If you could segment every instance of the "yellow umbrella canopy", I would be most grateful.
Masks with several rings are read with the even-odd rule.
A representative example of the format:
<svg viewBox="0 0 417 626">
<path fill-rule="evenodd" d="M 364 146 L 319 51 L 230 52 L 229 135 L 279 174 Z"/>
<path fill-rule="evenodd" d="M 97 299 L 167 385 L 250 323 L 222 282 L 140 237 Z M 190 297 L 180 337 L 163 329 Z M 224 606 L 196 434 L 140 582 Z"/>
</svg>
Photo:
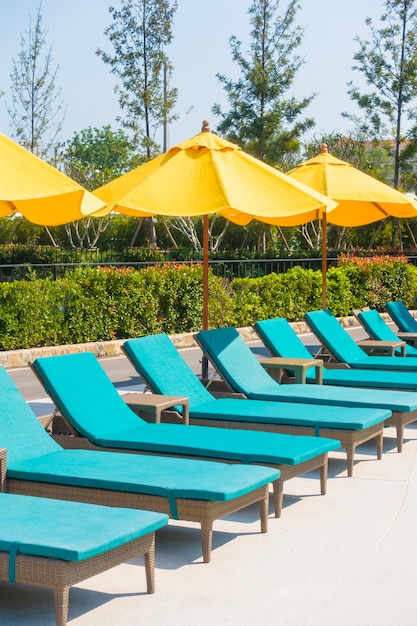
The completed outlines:
<svg viewBox="0 0 417 626">
<path fill-rule="evenodd" d="M 254 219 L 273 224 L 286 225 L 302 224 L 322 216 L 322 211 L 334 209 L 336 203 L 304 185 L 290 179 L 284 174 L 244 152 L 240 147 L 210 132 L 207 123 L 201 133 L 173 147 L 166 153 L 92 192 L 108 204 L 105 211 L 114 211 L 133 216 L 198 216 L 217 212 L 236 224 L 245 225 Z"/>
<path fill-rule="evenodd" d="M 32 153 L 4 135 L 0 133 L 0 150 L 1 168 L 0 191 L 0 218 L 20 212 L 25 218 L 36 224 L 52 226 L 67 223 L 85 217 L 94 213 L 104 206 L 103 201 L 87 191 L 80 185 Z"/>
<path fill-rule="evenodd" d="M 335 208 L 335 202 L 244 152 L 240 147 L 210 132 L 208 121 L 204 121 L 201 133 L 173 147 L 166 153 L 97 189 L 93 193 L 108 205 L 96 215 L 104 214 L 113 211 L 138 217 L 163 216 L 204 216 L 203 240 L 203 330 L 208 327 L 208 215 L 215 212 L 240 225 L 246 225 L 253 219 L 276 225 L 296 225 L 308 222 Z"/>
<path fill-rule="evenodd" d="M 340 226 L 353 227 L 364 225 L 390 217 L 407 218 L 417 217 L 417 202 L 400 192 L 357 169 L 350 164 L 329 154 L 327 145 L 323 143 L 321 154 L 302 163 L 288 173 L 292 179 L 303 183 L 324 194 L 338 203 L 337 207 L 332 210 L 322 214 L 323 245 L 322 252 L 322 273 L 323 277 L 322 294 L 322 307 L 326 308 L 327 236 L 327 222 Z"/>
<path fill-rule="evenodd" d="M 287 174 L 292 178 L 309 186 L 336 201 L 339 205 L 327 215 L 327 222 L 340 226 L 354 227 L 368 224 L 388 217 L 405 218 L 417 217 L 417 203 L 402 193 L 357 169 L 350 164 L 329 154 L 327 146 L 323 144 L 321 153 L 317 156 L 304 162 L 292 170 Z"/>
</svg>

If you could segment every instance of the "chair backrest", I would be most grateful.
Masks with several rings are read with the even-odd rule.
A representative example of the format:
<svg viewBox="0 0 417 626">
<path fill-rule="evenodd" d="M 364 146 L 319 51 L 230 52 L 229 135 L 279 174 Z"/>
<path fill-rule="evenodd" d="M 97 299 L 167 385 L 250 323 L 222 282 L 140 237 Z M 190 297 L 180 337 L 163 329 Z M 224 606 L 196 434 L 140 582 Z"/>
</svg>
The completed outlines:
<svg viewBox="0 0 417 626">
<path fill-rule="evenodd" d="M 288 321 L 284 318 L 277 318 L 259 321 L 254 324 L 254 328 L 267 348 L 271 351 L 274 356 L 290 358 L 313 358 L 308 349 L 302 342 Z"/>
<path fill-rule="evenodd" d="M 417 333 L 417 321 L 411 314 L 405 304 L 401 301 L 394 301 L 392 302 L 387 302 L 385 306 L 390 316 L 401 332 L 406 332 Z"/>
<path fill-rule="evenodd" d="M 63 416 L 73 425 L 76 430 L 86 437 L 92 439 L 107 438 L 117 431 L 138 428 L 141 424 L 146 427 L 146 422 L 138 417 L 127 405 L 120 396 L 117 390 L 96 357 L 92 352 L 86 352 L 39 358 L 32 363 L 32 367 L 41 381 L 46 391 L 51 397 Z"/>
<path fill-rule="evenodd" d="M 304 318 L 312 331 L 331 354 L 335 357 L 337 361 L 344 363 L 351 363 L 357 361 L 363 361 L 370 358 L 356 343 L 329 310 L 320 310 L 306 313 Z"/>
<path fill-rule="evenodd" d="M 373 309 L 371 310 L 358 312 L 357 317 L 363 327 L 372 339 L 383 341 L 398 341 L 398 337 L 386 323 L 377 310 Z"/>
<path fill-rule="evenodd" d="M 0 396 L 1 400 L 0 421 L 0 448 L 7 448 L 7 464 L 10 468 L 17 462 L 55 452 L 62 449 L 50 436 L 45 430 L 30 407 L 20 393 L 9 374 L 4 367 L 0 367 Z"/>
<path fill-rule="evenodd" d="M 381 341 L 386 341 L 395 342 L 400 340 L 392 329 L 387 324 L 377 310 L 368 310 L 357 313 L 357 317 L 364 328 L 372 338 Z M 407 345 L 405 354 L 408 356 L 417 356 L 417 349 L 413 346 Z M 398 357 L 402 355 L 401 348 L 396 348 L 395 353 Z"/>
<path fill-rule="evenodd" d="M 153 392 L 168 395 L 177 395 L 188 396 L 190 409 L 200 404 L 215 400 L 212 394 L 205 388 L 185 361 L 167 335 L 159 334 L 128 340 L 123 344 L 123 350 L 138 373 L 140 373 Z"/>
<path fill-rule="evenodd" d="M 280 384 L 274 381 L 259 362 L 238 332 L 235 327 L 228 327 L 201 331 L 195 335 L 202 348 L 203 352 L 207 355 L 221 375 L 232 388 L 248 396 L 255 390 L 259 392 L 267 389 L 272 390 Z"/>
</svg>

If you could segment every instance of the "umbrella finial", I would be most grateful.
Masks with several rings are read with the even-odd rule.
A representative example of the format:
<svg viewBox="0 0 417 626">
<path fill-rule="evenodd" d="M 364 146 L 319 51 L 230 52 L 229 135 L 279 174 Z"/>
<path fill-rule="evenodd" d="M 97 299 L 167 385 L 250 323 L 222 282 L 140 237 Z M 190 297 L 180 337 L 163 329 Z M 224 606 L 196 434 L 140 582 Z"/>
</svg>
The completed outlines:
<svg viewBox="0 0 417 626">
<path fill-rule="evenodd" d="M 321 152 L 324 153 L 328 152 L 328 145 L 325 143 L 324 142 L 321 146 Z"/>
<path fill-rule="evenodd" d="M 210 125 L 208 120 L 203 120 L 202 125 L 201 133 L 202 132 L 210 132 Z"/>
</svg>

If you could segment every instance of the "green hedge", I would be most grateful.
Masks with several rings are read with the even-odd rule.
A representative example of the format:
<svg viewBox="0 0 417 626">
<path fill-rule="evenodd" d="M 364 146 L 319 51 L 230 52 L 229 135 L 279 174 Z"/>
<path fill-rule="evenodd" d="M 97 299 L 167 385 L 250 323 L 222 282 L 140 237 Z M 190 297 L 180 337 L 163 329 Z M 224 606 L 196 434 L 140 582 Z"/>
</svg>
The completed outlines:
<svg viewBox="0 0 417 626">
<path fill-rule="evenodd" d="M 59 280 L 38 279 L 33 271 L 30 280 L 0 283 L 0 350 L 112 340 L 163 332 L 171 334 L 196 331 L 201 327 L 202 299 L 202 268 L 201 264 L 179 265 L 155 266 L 142 270 L 107 268 L 78 268 Z M 302 319 L 304 313 L 321 307 L 322 272 L 295 267 L 283 274 L 271 274 L 262 278 L 237 279 L 230 283 L 209 273 L 209 322 L 211 327 L 232 325 L 247 326 L 259 319 L 284 316 L 291 321 Z M 339 267 L 329 269 L 327 279 L 327 306 L 337 316 L 346 316 L 355 308 L 370 306 L 382 310 L 386 301 L 400 299 L 412 308 L 417 291 L 417 269 L 402 258 L 378 257 L 371 259 L 341 259 Z"/>
<path fill-rule="evenodd" d="M 55 281 L 48 279 L 37 280 L 33 271 L 31 280 L 0 283 L 0 350 L 8 350 L 39 346 L 68 344 L 111 340 L 162 332 L 175 333 L 197 330 L 201 325 L 202 279 L 202 265 L 167 265 L 140 270 L 108 268 L 79 268 Z M 213 301 L 213 309 L 219 318 L 226 321 L 222 314 L 224 300 L 228 300 L 221 282 L 210 274 L 210 291 Z"/>
</svg>

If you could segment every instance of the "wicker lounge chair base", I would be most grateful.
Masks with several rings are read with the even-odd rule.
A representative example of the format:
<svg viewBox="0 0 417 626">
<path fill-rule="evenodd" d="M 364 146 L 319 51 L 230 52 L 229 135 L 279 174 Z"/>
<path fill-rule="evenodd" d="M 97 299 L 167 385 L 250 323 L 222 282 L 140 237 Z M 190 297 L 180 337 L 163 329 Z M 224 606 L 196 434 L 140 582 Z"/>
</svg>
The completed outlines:
<svg viewBox="0 0 417 626">
<path fill-rule="evenodd" d="M 49 588 L 53 593 L 57 626 L 65 626 L 67 622 L 69 594 L 70 587 L 109 569 L 144 554 L 146 577 L 147 593 L 153 593 L 155 588 L 154 579 L 155 545 L 155 537 L 153 532 L 130 543 L 116 548 L 104 554 L 79 562 L 73 562 L 52 558 L 38 557 L 21 554 L 16 555 L 15 566 L 15 582 L 17 583 Z M 9 553 L 0 552 L 0 580 L 9 581 Z"/>
<path fill-rule="evenodd" d="M 0 530 L 0 581 L 44 587 L 51 589 L 53 593 L 57 626 L 67 625 L 69 592 L 71 586 L 140 556 L 144 556 L 147 593 L 153 593 L 155 589 L 155 531 L 168 523 L 168 516 L 140 511 L 136 512 L 104 507 L 99 510 L 75 502 L 68 504 L 58 500 L 47 502 L 38 498 L 21 497 L 5 492 L 6 480 L 6 449 L 0 449 L 0 491 L 2 512 Z M 61 526 L 67 524 L 64 538 Z M 119 527 L 123 519 L 123 528 Z"/>
<path fill-rule="evenodd" d="M 401 453 L 403 448 L 404 434 L 404 430 L 407 425 L 411 423 L 416 422 L 417 418 L 416 411 L 409 413 L 401 413 L 399 412 L 393 413 L 392 417 L 385 421 L 386 426 L 393 426 L 396 430 L 396 439 L 397 449 L 398 453 Z"/>
<path fill-rule="evenodd" d="M 262 465 L 286 472 L 285 466 L 297 467 L 299 471 L 292 469 L 286 474 L 293 476 L 326 464 L 325 454 L 330 450 L 340 447 L 340 442 L 316 437 L 295 438 L 287 435 L 262 432 L 253 433 L 235 429 L 234 433 L 205 426 L 195 426 L 185 427 L 179 423 L 149 423 L 141 418 L 145 397 L 149 399 L 145 404 L 146 409 L 155 402 L 166 409 L 175 408 L 184 412 L 184 401 L 188 404 L 188 396 L 183 392 L 180 396 L 133 393 L 124 401 L 94 355 L 88 353 L 39 358 L 32 363 L 33 370 L 56 406 L 52 419 L 52 435 L 63 448 L 79 448 L 141 454 L 151 454 L 233 464 Z M 281 516 L 283 480 L 273 480 L 275 516 Z M 180 371 L 179 376 L 183 384 L 187 375 L 204 393 L 207 393 L 189 368 L 185 375 Z M 173 345 L 174 359 L 166 358 L 175 371 L 183 362 Z M 251 410 L 254 417 L 262 407 L 258 405 Z M 170 411 L 170 415 L 179 415 L 174 411 Z M 245 406 L 239 402 L 239 409 Z"/>
<path fill-rule="evenodd" d="M 353 470 L 355 450 L 357 446 L 375 438 L 376 442 L 377 458 L 381 461 L 383 444 L 384 424 L 377 424 L 368 428 L 361 430 L 325 429 L 320 429 L 320 436 L 328 438 L 336 438 L 341 442 L 341 446 L 346 449 L 347 459 L 347 473 L 350 478 L 353 474 Z M 229 428 L 237 428 L 255 430 L 263 430 L 269 432 L 278 432 L 287 434 L 302 435 L 314 435 L 315 433 L 313 428 L 294 426 L 282 424 L 249 423 L 226 421 L 190 418 L 190 423 L 198 425 L 208 425 L 208 420 L 211 426 Z M 322 489 L 324 479 L 321 474 Z"/>
<path fill-rule="evenodd" d="M 274 514 L 276 518 L 280 518 L 282 513 L 283 501 L 283 485 L 285 481 L 312 471 L 318 469 L 320 470 L 320 491 L 321 495 L 326 495 L 328 468 L 328 453 L 323 454 L 293 466 L 281 464 L 274 466 L 281 471 L 281 477 L 272 483 L 273 491 Z M 103 448 L 92 443 L 85 437 L 74 435 L 52 434 L 53 438 L 64 448 L 69 449 L 80 449 L 103 450 Z M 226 462 L 224 459 L 211 458 L 212 461 Z M 106 448 L 106 451 L 120 451 L 116 448 Z M 139 453 L 134 450 L 125 450 L 126 453 Z M 201 424 L 207 426 L 207 423 Z M 194 458 L 202 458 L 200 457 L 191 457 Z M 271 463 L 267 466 L 271 467 Z M 152 452 L 153 456 L 156 453 Z"/>
<path fill-rule="evenodd" d="M 0 454 L 0 490 L 8 489 L 12 493 L 130 508 L 143 509 L 166 514 L 174 519 L 198 522 L 201 528 L 204 561 L 209 562 L 211 557 L 212 529 L 214 520 L 256 503 L 260 503 L 261 531 L 267 533 L 269 493 L 269 484 L 281 477 L 278 470 L 253 464 L 230 464 L 156 455 L 132 455 L 119 452 L 99 452 L 87 450 L 64 450 L 46 432 L 18 390 L 10 376 L 4 368 L 0 368 L 0 384 L 3 400 L 0 422 L 1 444 L 7 451 L 7 467 Z"/>
<path fill-rule="evenodd" d="M 345 386 L 295 384 L 291 385 L 279 384 L 267 374 L 235 328 L 231 327 L 199 332 L 196 337 L 202 348 L 212 361 L 215 367 L 233 389 L 244 393 L 249 398 L 257 400 L 271 400 L 310 404 L 312 412 L 314 406 L 348 408 L 367 411 L 376 409 L 389 411 L 385 419 L 385 425 L 399 424 L 397 431 L 397 450 L 401 452 L 403 430 L 400 426 L 417 420 L 417 401 L 415 393 L 392 390 L 381 390 L 377 393 L 370 389 Z M 409 362 L 413 359 L 402 357 L 370 357 L 364 353 L 329 311 L 318 311 L 305 314 L 306 321 L 316 334 L 316 325 L 311 320 L 323 319 L 338 332 L 338 347 L 349 344 L 369 361 L 379 363 L 382 370 L 390 368 L 389 363 Z M 417 364 L 416 366 L 415 380 L 417 383 Z M 331 424 L 331 428 L 339 426 Z M 246 366 L 242 367 L 243 362 Z"/>
<path fill-rule="evenodd" d="M 333 406 L 293 401 L 277 402 L 273 396 L 267 400 L 243 400 L 228 398 L 215 400 L 194 376 L 194 384 L 188 383 L 195 399 L 190 396 L 189 424 L 259 431 L 337 439 L 346 450 L 347 456 L 348 475 L 352 477 L 356 445 L 377 437 L 377 457 L 382 459 L 382 451 L 384 420 L 392 416 L 392 410 Z M 152 360 L 152 355 L 159 349 L 158 355 L 163 350 L 166 362 L 172 362 L 177 354 L 175 373 L 181 372 L 181 384 L 183 384 L 184 366 L 180 370 L 181 358 L 178 363 L 178 352 L 166 336 L 157 335 L 127 341 L 123 346 L 123 350 L 151 389 L 159 393 L 167 391 L 168 384 L 179 384 L 170 380 L 170 372 L 164 369 L 164 379 L 160 375 L 160 361 L 156 364 Z M 244 365 L 242 369 L 247 375 L 247 369 L 252 370 L 251 359 L 247 368 L 247 353 L 241 355 L 239 350 L 237 358 L 232 360 Z M 270 378 L 242 340 L 242 345 L 269 384 Z M 233 340 L 238 331 L 234 329 L 218 329 L 231 335 Z M 276 385 L 278 389 L 284 388 L 288 390 L 297 386 L 287 385 Z M 252 382 L 257 380 L 257 373 L 251 377 Z M 308 385 L 298 385 L 304 389 Z M 201 333 L 196 336 L 198 342 Z M 228 352 L 226 348 L 221 353 Z"/>
<path fill-rule="evenodd" d="M 19 479 L 7 478 L 7 491 L 12 493 L 105 505 L 148 510 L 165 513 L 171 516 L 171 511 L 167 498 L 158 496 L 109 490 L 69 486 L 61 484 L 47 483 Z M 193 499 L 176 499 L 176 505 L 179 520 L 196 522 L 200 523 L 203 559 L 205 563 L 210 562 L 211 557 L 213 526 L 214 521 L 240 510 L 255 503 L 260 503 L 260 512 L 261 532 L 266 534 L 268 526 L 268 505 L 269 495 L 268 486 L 263 486 L 233 500 L 224 502 Z"/>
<path fill-rule="evenodd" d="M 326 495 L 326 491 L 328 470 L 328 453 L 325 454 L 295 466 L 280 466 L 281 475 L 280 479 L 273 484 L 274 509 L 276 513 L 276 517 L 280 517 L 283 505 L 283 486 L 284 482 L 292 478 L 303 475 L 316 469 L 319 469 L 320 473 L 320 491 L 321 495 Z"/>
</svg>

